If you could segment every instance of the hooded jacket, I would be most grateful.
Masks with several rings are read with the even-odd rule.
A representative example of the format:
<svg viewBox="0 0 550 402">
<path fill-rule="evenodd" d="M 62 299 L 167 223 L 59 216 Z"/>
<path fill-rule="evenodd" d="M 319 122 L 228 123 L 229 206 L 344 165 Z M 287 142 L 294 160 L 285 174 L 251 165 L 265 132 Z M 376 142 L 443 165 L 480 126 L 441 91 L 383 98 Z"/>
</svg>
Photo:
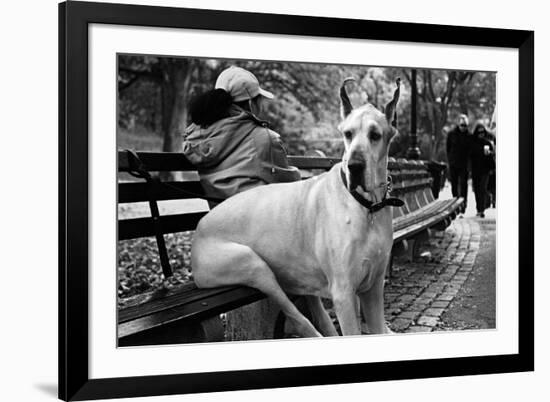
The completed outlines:
<svg viewBox="0 0 550 402">
<path fill-rule="evenodd" d="M 487 174 L 496 168 L 495 161 L 495 151 L 493 143 L 487 137 L 491 134 L 483 127 L 487 135 L 483 136 L 475 134 L 478 128 L 478 125 L 475 126 L 472 140 L 470 157 L 471 161 L 472 171 L 479 174 Z M 484 147 L 488 147 L 490 152 L 487 156 L 484 152 Z"/>
<path fill-rule="evenodd" d="M 254 115 L 233 104 L 229 110 L 229 116 L 217 121 L 206 127 L 201 127 L 193 123 L 186 129 L 183 142 L 183 152 L 190 162 L 197 167 L 201 182 L 207 197 L 226 199 L 235 194 L 260 185 L 278 182 L 288 182 L 300 180 L 300 174 L 297 168 L 289 166 L 284 148 L 278 134 L 267 127 L 267 123 L 258 119 Z"/>
</svg>

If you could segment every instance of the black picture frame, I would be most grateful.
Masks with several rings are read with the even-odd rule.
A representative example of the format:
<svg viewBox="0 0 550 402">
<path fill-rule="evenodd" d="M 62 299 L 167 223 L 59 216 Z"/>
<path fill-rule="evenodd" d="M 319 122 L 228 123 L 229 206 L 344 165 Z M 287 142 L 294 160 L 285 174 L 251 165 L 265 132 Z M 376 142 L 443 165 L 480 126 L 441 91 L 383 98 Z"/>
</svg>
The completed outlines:
<svg viewBox="0 0 550 402">
<path fill-rule="evenodd" d="M 528 31 L 328 18 L 131 5 L 95 3 L 71 1 L 59 4 L 59 398 L 66 400 L 80 400 L 206 392 L 420 378 L 529 371 L 534 370 L 534 168 L 533 162 L 534 142 L 534 32 Z M 477 357 L 470 357 L 273 369 L 96 379 L 89 379 L 88 320 L 88 178 L 90 173 L 88 164 L 88 25 L 93 23 L 123 25 L 198 29 L 329 37 L 514 48 L 519 52 L 519 246 L 518 272 L 519 278 L 519 341 L 517 354 Z"/>
</svg>

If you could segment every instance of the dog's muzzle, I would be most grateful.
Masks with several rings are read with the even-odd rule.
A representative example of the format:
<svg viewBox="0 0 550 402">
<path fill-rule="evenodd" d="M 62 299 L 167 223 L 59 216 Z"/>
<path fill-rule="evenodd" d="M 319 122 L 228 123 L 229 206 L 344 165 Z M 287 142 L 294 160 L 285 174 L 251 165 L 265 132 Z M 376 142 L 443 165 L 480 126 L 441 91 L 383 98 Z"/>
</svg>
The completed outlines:
<svg viewBox="0 0 550 402">
<path fill-rule="evenodd" d="M 359 185 L 365 190 L 364 175 L 364 171 L 367 165 L 363 162 L 357 161 L 349 161 L 347 165 L 349 173 L 349 190 L 351 191 L 355 190 Z"/>
<path fill-rule="evenodd" d="M 349 190 L 351 195 L 354 197 L 357 202 L 366 208 L 371 212 L 376 212 L 382 209 L 387 206 L 400 207 L 404 205 L 403 201 L 397 198 L 388 196 L 392 191 L 392 180 L 391 176 L 387 176 L 387 182 L 380 185 L 380 187 L 384 187 L 384 194 L 381 201 L 377 202 L 372 201 L 367 199 L 356 190 Z M 340 173 L 342 181 L 345 187 L 349 188 L 344 170 L 340 168 Z"/>
</svg>

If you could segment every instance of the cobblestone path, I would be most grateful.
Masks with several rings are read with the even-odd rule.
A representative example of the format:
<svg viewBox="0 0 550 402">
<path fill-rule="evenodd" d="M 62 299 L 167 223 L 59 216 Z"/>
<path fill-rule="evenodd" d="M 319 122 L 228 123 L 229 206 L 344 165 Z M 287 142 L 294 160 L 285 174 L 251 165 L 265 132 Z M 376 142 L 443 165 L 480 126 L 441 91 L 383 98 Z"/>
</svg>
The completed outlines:
<svg viewBox="0 0 550 402">
<path fill-rule="evenodd" d="M 441 316 L 449 306 L 471 273 L 480 247 L 480 226 L 474 217 L 462 219 L 455 219 L 452 225 L 443 232 L 434 232 L 427 246 L 422 248 L 424 256 L 413 262 L 394 260 L 392 277 L 385 286 L 385 313 L 391 329 L 396 332 L 427 332 L 438 330 Z"/>
</svg>

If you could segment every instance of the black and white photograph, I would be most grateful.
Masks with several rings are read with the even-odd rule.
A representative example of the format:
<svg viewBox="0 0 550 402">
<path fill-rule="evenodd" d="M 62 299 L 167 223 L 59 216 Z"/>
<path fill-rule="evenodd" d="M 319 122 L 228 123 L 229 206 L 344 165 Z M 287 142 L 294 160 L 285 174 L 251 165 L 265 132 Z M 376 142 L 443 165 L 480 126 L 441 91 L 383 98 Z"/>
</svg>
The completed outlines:
<svg viewBox="0 0 550 402">
<path fill-rule="evenodd" d="M 116 136 L 118 168 L 117 315 L 117 347 L 240 341 L 259 341 L 341 336 L 409 336 L 446 331 L 490 331 L 498 329 L 496 309 L 497 147 L 497 72 L 451 69 L 402 66 L 379 66 L 118 53 L 117 58 L 117 127 Z"/>
</svg>

